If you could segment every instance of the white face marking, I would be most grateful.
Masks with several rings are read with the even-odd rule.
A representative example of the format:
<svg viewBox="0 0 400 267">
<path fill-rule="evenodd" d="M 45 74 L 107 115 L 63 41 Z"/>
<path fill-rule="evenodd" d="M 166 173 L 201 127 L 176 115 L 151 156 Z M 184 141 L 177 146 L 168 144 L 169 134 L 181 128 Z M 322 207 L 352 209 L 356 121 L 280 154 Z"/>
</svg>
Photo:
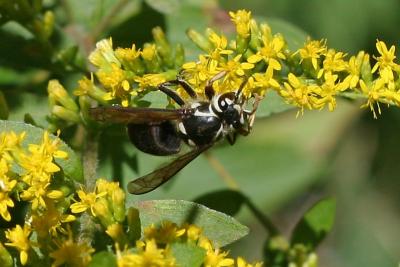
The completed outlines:
<svg viewBox="0 0 400 267">
<path fill-rule="evenodd" d="M 226 104 L 225 101 L 221 101 L 221 105 L 223 108 Z"/>
<path fill-rule="evenodd" d="M 182 134 L 187 135 L 186 129 L 185 128 L 182 122 L 181 121 L 178 125 L 179 130 Z"/>
<path fill-rule="evenodd" d="M 227 104 L 228 102 L 228 106 L 229 105 L 233 104 L 233 101 L 231 99 L 227 98 L 225 100 Z"/>
<path fill-rule="evenodd" d="M 222 111 L 219 106 L 218 101 L 220 96 L 216 96 L 218 97 L 214 97 L 212 100 L 212 104 L 213 106 L 217 111 L 218 112 L 222 112 Z"/>
<path fill-rule="evenodd" d="M 188 140 L 188 144 L 191 146 L 196 146 L 196 145 L 193 140 L 189 139 Z"/>
<path fill-rule="evenodd" d="M 234 107 L 238 112 L 240 112 L 240 108 L 241 109 L 239 105 L 237 104 L 235 104 Z"/>
</svg>

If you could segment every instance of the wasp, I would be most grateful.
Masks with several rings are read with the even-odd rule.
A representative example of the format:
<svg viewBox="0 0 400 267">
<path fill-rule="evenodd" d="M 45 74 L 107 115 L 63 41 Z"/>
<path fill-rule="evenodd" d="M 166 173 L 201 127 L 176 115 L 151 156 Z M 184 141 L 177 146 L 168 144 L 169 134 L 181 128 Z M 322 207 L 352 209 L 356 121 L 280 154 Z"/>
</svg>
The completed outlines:
<svg viewBox="0 0 400 267">
<path fill-rule="evenodd" d="M 260 97 L 256 95 L 252 110 L 246 110 L 246 100 L 243 95 L 243 91 L 246 81 L 235 91 L 220 94 L 216 94 L 213 85 L 215 81 L 224 77 L 226 73 L 222 72 L 210 79 L 206 84 L 204 91 L 206 99 L 201 99 L 189 83 L 179 74 L 175 80 L 165 82 L 158 85 L 158 89 L 172 99 L 180 107 L 175 109 L 128 107 L 113 106 L 109 107 L 97 107 L 90 110 L 91 118 L 103 122 L 122 123 L 127 125 L 127 132 L 130 140 L 136 148 L 146 153 L 159 156 L 174 155 L 180 153 L 182 141 L 192 148 L 189 152 L 179 156 L 165 166 L 159 168 L 148 174 L 129 182 L 127 191 L 133 194 L 142 194 L 152 191 L 167 181 L 198 156 L 219 141 L 225 138 L 232 146 L 235 142 L 238 134 L 246 136 L 251 131 Z M 185 102 L 171 87 L 180 85 L 191 98 Z"/>
</svg>

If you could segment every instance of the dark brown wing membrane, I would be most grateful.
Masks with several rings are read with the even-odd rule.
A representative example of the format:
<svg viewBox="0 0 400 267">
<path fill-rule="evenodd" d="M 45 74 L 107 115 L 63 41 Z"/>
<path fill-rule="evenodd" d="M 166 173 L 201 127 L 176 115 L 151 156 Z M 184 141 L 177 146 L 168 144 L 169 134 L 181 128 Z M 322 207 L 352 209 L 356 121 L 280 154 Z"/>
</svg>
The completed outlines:
<svg viewBox="0 0 400 267">
<path fill-rule="evenodd" d="M 89 112 L 90 112 L 91 117 L 95 120 L 104 122 L 121 123 L 127 124 L 128 123 L 138 124 L 160 122 L 170 120 L 175 120 L 183 117 L 192 113 L 193 113 L 193 109 L 171 109 L 149 108 L 127 107 L 128 108 L 120 107 L 101 107 L 91 108 Z"/>
<path fill-rule="evenodd" d="M 204 151 L 211 147 L 212 144 L 200 147 L 180 156 L 168 164 L 152 172 L 133 181 L 128 184 L 128 192 L 137 195 L 146 193 L 151 191 L 155 189 L 167 181 Z"/>
</svg>

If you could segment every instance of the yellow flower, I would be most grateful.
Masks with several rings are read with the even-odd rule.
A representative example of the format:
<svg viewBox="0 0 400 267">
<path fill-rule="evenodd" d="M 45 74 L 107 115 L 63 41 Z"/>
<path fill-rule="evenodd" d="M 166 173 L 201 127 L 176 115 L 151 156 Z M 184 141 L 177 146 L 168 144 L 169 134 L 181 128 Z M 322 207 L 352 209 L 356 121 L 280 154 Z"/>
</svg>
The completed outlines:
<svg viewBox="0 0 400 267">
<path fill-rule="evenodd" d="M 61 241 L 55 241 L 58 248 L 54 251 L 50 253 L 50 257 L 54 259 L 54 261 L 52 265 L 53 267 L 62 266 L 87 267 L 91 260 L 91 254 L 96 251 L 85 241 L 77 241 L 73 240 L 71 232 L 67 240 Z"/>
<path fill-rule="evenodd" d="M 101 103 L 106 103 L 106 99 L 110 99 L 110 93 L 107 94 L 103 89 L 101 89 L 95 85 L 93 73 L 91 73 L 91 75 L 90 80 L 86 77 L 81 78 L 78 82 L 78 86 L 79 87 L 74 90 L 74 95 L 79 96 L 84 96 L 86 95 L 91 97 L 97 101 Z M 111 99 L 113 99 L 112 96 Z"/>
<path fill-rule="evenodd" d="M 17 183 L 17 181 L 16 180 L 12 180 L 7 174 L 9 170 L 9 166 L 4 158 L 0 158 L 0 214 L 4 220 L 9 221 L 11 220 L 11 216 L 8 210 L 8 207 L 14 207 L 14 203 L 12 197 L 11 199 L 10 194 Z"/>
<path fill-rule="evenodd" d="M 80 213 L 90 209 L 92 215 L 95 216 L 94 207 L 95 204 L 97 199 L 106 195 L 107 194 L 106 192 L 96 193 L 95 192 L 87 193 L 83 190 L 78 190 L 77 193 L 80 200 L 79 202 L 74 203 L 70 206 L 72 213 Z"/>
<path fill-rule="evenodd" d="M 254 64 L 247 62 L 242 62 L 241 59 L 242 55 L 240 54 L 234 58 L 230 60 L 225 63 L 224 62 L 220 62 L 218 69 L 218 70 L 222 71 L 226 71 L 227 73 L 225 77 L 227 79 L 231 78 L 230 76 L 236 77 L 234 75 L 241 76 L 245 75 L 245 72 L 254 68 Z M 237 89 L 236 87 L 235 90 Z"/>
<path fill-rule="evenodd" d="M 60 158 L 64 159 L 68 157 L 68 154 L 64 151 L 58 149 L 61 142 L 59 138 L 55 138 L 51 140 L 47 131 L 45 131 L 43 135 L 42 143 L 38 145 L 39 144 L 29 144 L 28 149 L 31 154 L 21 154 L 18 162 L 21 167 L 26 170 L 25 178 L 22 179 L 27 183 L 30 184 L 33 179 L 42 181 L 46 181 L 49 175 L 53 173 L 57 172 L 61 169 L 57 165 L 53 163 L 53 158 Z"/>
<path fill-rule="evenodd" d="M 379 104 L 380 97 L 383 92 L 386 91 L 386 85 L 384 80 L 377 78 L 372 84 L 368 84 L 368 85 L 362 80 L 360 80 L 360 88 L 363 94 L 368 97 L 367 103 L 361 106 L 362 108 L 370 106 L 370 109 L 373 113 L 374 118 L 376 119 L 377 117 L 374 106 L 376 102 L 376 104 L 378 109 L 378 114 L 381 114 L 381 110 Z"/>
<path fill-rule="evenodd" d="M 280 84 L 273 78 L 273 71 L 268 69 L 266 73 L 257 73 L 253 74 L 254 82 L 250 78 L 248 84 L 250 85 L 245 87 L 244 92 L 245 96 L 248 88 L 253 90 L 258 87 L 259 88 L 262 90 L 258 91 L 259 96 L 260 95 L 264 95 L 264 94 L 266 90 L 271 88 L 275 89 L 279 89 L 280 88 Z"/>
<path fill-rule="evenodd" d="M 70 111 L 77 112 L 79 109 L 77 105 L 73 99 L 71 98 L 69 94 L 64 87 L 60 84 L 58 80 L 50 80 L 47 89 L 49 98 L 50 106 L 52 107 L 55 105 L 59 105 L 65 108 Z"/>
<path fill-rule="evenodd" d="M 324 82 L 321 86 L 320 99 L 317 101 L 322 104 L 320 105 L 328 104 L 328 107 L 329 111 L 333 111 L 336 107 L 336 95 L 341 92 L 345 90 L 349 87 L 347 83 L 343 82 L 337 82 L 338 76 L 339 75 L 334 75 L 329 72 L 325 73 L 324 77 L 325 81 Z"/>
<path fill-rule="evenodd" d="M 121 100 L 122 106 L 127 107 L 129 103 L 130 99 L 130 94 L 131 90 L 129 81 L 125 71 L 116 64 L 112 63 L 109 67 L 100 69 L 96 74 L 99 80 L 103 85 L 108 92 L 108 93 L 104 95 L 104 100 L 108 100 L 117 99 Z"/>
<path fill-rule="evenodd" d="M 115 51 L 116 56 L 119 60 L 124 61 L 133 61 L 138 58 L 141 54 L 140 48 L 139 50 L 136 50 L 136 48 L 135 44 L 132 44 L 132 46 L 129 50 L 129 48 L 117 48 Z"/>
<path fill-rule="evenodd" d="M 205 249 L 206 251 L 206 257 L 204 261 L 204 267 L 218 267 L 233 266 L 235 261 L 231 258 L 227 258 L 228 252 L 222 252 L 218 250 L 220 249 L 214 249 L 211 243 L 207 238 L 204 237 L 199 240 L 199 246 Z"/>
<path fill-rule="evenodd" d="M 197 93 L 202 94 L 205 86 L 206 82 L 220 72 L 217 68 L 218 61 L 208 58 L 204 55 L 199 55 L 199 60 L 196 62 L 189 62 L 185 63 L 182 67 L 184 71 L 183 72 L 184 76 L 191 85 L 193 85 Z M 183 90 L 176 91 L 183 97 L 188 97 Z"/>
<path fill-rule="evenodd" d="M 121 243 L 125 238 L 126 237 L 126 233 L 125 233 L 122 225 L 118 223 L 115 223 L 108 226 L 105 232 L 116 242 L 117 242 Z"/>
<path fill-rule="evenodd" d="M 146 239 L 152 239 L 156 240 L 157 243 L 166 244 L 170 243 L 174 241 L 185 233 L 185 229 L 179 229 L 177 225 L 174 223 L 167 221 L 161 222 L 161 226 L 157 227 L 153 225 L 150 226 L 145 228 L 144 233 Z"/>
<path fill-rule="evenodd" d="M 94 65 L 97 67 L 102 68 L 107 65 L 114 64 L 118 66 L 119 68 L 120 64 L 120 63 L 116 56 L 115 56 L 113 48 L 112 40 L 111 38 L 109 39 L 104 39 L 96 43 L 96 48 L 89 56 L 89 61 Z"/>
<path fill-rule="evenodd" d="M 237 260 L 237 267 L 262 267 L 262 263 L 260 262 L 258 262 L 254 264 L 250 264 L 245 261 L 242 257 L 238 257 Z"/>
<path fill-rule="evenodd" d="M 379 57 L 374 57 L 377 61 L 377 62 L 372 69 L 372 73 L 374 73 L 378 68 L 380 72 L 384 72 L 385 79 L 385 83 L 386 82 L 394 80 L 393 71 L 398 72 L 396 71 L 400 71 L 400 66 L 396 63 L 393 61 L 396 59 L 395 52 L 395 46 L 393 45 L 391 46 L 389 50 L 388 50 L 386 45 L 384 42 L 377 40 L 376 47 L 380 55 Z"/>
<path fill-rule="evenodd" d="M 32 209 L 36 209 L 40 207 L 45 207 L 45 202 L 44 197 L 53 198 L 60 198 L 64 196 L 61 191 L 56 190 L 46 191 L 50 184 L 53 173 L 57 172 L 61 169 L 53 162 L 54 158 L 67 158 L 68 154 L 60 149 L 59 148 L 61 140 L 58 138 L 51 139 L 48 132 L 44 132 L 42 142 L 41 144 L 29 144 L 28 149 L 30 153 L 25 153 L 20 150 L 16 156 L 18 164 L 25 170 L 21 177 L 21 179 L 29 186 L 21 194 L 21 198 L 27 201 L 32 201 Z"/>
<path fill-rule="evenodd" d="M 323 62 L 323 68 L 319 71 L 318 76 L 318 78 L 322 77 L 322 74 L 328 72 L 339 72 L 343 71 L 347 69 L 347 63 L 344 59 L 346 55 L 345 53 L 341 52 L 337 52 L 333 49 L 329 49 L 325 56 L 325 58 Z"/>
<path fill-rule="evenodd" d="M 12 152 L 20 150 L 21 143 L 24 139 L 26 134 L 23 132 L 18 135 L 15 133 L 11 131 L 12 132 L 4 132 L 0 133 L 0 158 L 4 159 L 8 162 L 12 162 L 13 160 Z"/>
<path fill-rule="evenodd" d="M 183 229 L 187 232 L 185 233 L 188 239 L 192 241 L 196 241 L 200 238 L 202 233 L 202 229 L 199 227 L 193 224 L 185 224 L 184 226 L 183 224 Z"/>
<path fill-rule="evenodd" d="M 53 200 L 46 200 L 46 208 L 43 212 L 39 213 L 34 213 L 32 216 L 32 227 L 40 238 L 44 238 L 50 235 L 50 236 L 54 237 L 58 236 L 58 233 L 66 234 L 68 232 L 64 229 L 63 224 L 71 222 L 75 220 L 75 216 L 68 214 L 64 213 L 57 208 Z"/>
<path fill-rule="evenodd" d="M 165 75 L 161 73 L 156 73 L 158 74 L 146 74 L 140 77 L 136 77 L 134 80 L 138 83 L 138 85 L 141 90 L 145 90 L 151 88 L 157 88 L 158 85 L 166 81 L 166 79 Z"/>
<path fill-rule="evenodd" d="M 283 52 L 285 45 L 285 41 L 281 35 L 276 35 L 272 37 L 270 33 L 270 29 L 266 24 L 264 27 L 264 34 L 262 35 L 262 39 L 263 45 L 257 53 L 249 57 L 248 60 L 251 63 L 256 63 L 263 59 L 268 65 L 267 71 L 277 70 L 281 70 L 282 66 L 278 59 L 287 59 Z"/>
<path fill-rule="evenodd" d="M 250 29 L 251 13 L 250 11 L 242 10 L 238 10 L 236 13 L 231 11 L 229 14 L 231 18 L 231 19 L 236 25 L 236 30 L 239 36 L 243 38 L 245 38 L 249 37 L 250 33 Z"/>
<path fill-rule="evenodd" d="M 165 249 L 158 248 L 155 239 L 145 241 L 138 241 L 136 246 L 139 252 L 135 253 L 130 253 L 126 251 L 121 252 L 117 248 L 117 263 L 118 267 L 175 267 L 175 259 L 168 255 Z"/>
<path fill-rule="evenodd" d="M 209 29 L 208 30 L 209 37 L 208 38 L 210 42 L 214 47 L 214 52 L 213 50 L 210 54 L 210 58 L 214 60 L 220 61 L 221 60 L 221 56 L 224 56 L 229 55 L 233 53 L 233 51 L 229 49 L 227 49 L 228 44 L 228 40 L 227 39 L 224 35 L 220 35 L 216 34 L 213 30 Z"/>
<path fill-rule="evenodd" d="M 299 53 L 301 58 L 301 62 L 304 60 L 310 60 L 314 69 L 318 71 L 318 59 L 320 59 L 321 55 L 325 55 L 327 50 L 326 44 L 326 40 L 320 40 L 320 41 L 308 39 L 303 48 L 300 49 L 294 54 Z"/>
<path fill-rule="evenodd" d="M 22 265 L 26 264 L 28 260 L 28 253 L 31 247 L 31 244 L 29 240 L 29 237 L 31 233 L 31 230 L 29 226 L 25 224 L 23 228 L 19 225 L 18 225 L 14 228 L 5 232 L 6 237 L 10 242 L 4 244 L 7 246 L 13 247 L 17 249 L 20 253 L 20 260 Z"/>
<path fill-rule="evenodd" d="M 32 210 L 36 210 L 39 208 L 46 208 L 46 205 L 45 198 L 47 194 L 47 187 L 51 184 L 47 182 L 31 182 L 30 186 L 20 194 L 21 199 L 25 200 L 26 201 L 30 201 L 32 204 Z"/>
<path fill-rule="evenodd" d="M 315 85 L 309 85 L 305 83 L 300 79 L 293 74 L 291 72 L 288 76 L 288 83 L 284 82 L 284 88 L 279 89 L 279 94 L 283 97 L 288 104 L 294 105 L 300 108 L 297 114 L 297 116 L 304 113 L 304 108 L 310 109 L 319 108 L 321 107 L 315 105 L 317 97 L 321 90 L 319 86 Z"/>
<path fill-rule="evenodd" d="M 356 88 L 360 79 L 361 72 L 361 68 L 364 61 L 369 61 L 369 55 L 367 54 L 363 51 L 360 51 L 357 56 L 352 56 L 349 60 L 347 67 L 348 76 L 345 78 L 344 82 L 346 82 L 349 84 L 349 88 Z"/>
<path fill-rule="evenodd" d="M 149 44 L 151 45 L 147 45 L 144 47 L 141 55 L 143 59 L 147 61 L 151 61 L 157 56 L 157 52 L 156 45 L 154 44 Z"/>
</svg>

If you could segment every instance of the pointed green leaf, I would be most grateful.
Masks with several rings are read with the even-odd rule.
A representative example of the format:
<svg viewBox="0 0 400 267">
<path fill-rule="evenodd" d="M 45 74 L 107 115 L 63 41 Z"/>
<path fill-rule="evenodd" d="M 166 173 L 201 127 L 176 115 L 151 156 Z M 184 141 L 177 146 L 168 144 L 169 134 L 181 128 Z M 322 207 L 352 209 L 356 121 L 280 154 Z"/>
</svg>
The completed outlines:
<svg viewBox="0 0 400 267">
<path fill-rule="evenodd" d="M 0 120 L 0 132 L 8 132 L 13 131 L 18 134 L 26 131 L 26 137 L 22 143 L 23 147 L 27 147 L 29 143 L 30 144 L 38 144 L 42 141 L 44 130 L 40 128 L 27 124 L 21 122 L 9 121 L 4 121 Z M 54 160 L 61 168 L 67 177 L 76 181 L 83 181 L 83 170 L 80 158 L 74 152 L 68 145 L 61 141 L 59 149 L 68 153 L 68 159 L 62 159 L 58 158 Z M 50 135 L 51 140 L 58 137 Z"/>
<path fill-rule="evenodd" d="M 181 267 L 199 267 L 204 261 L 206 255 L 206 251 L 204 249 L 197 246 L 193 244 L 187 243 L 173 243 L 171 247 L 172 253 L 173 255 L 176 260 L 176 264 Z"/>
<path fill-rule="evenodd" d="M 336 202 L 334 198 L 327 198 L 322 200 L 317 203 L 306 212 L 301 220 L 297 225 L 294 230 L 291 243 L 294 244 L 300 243 L 305 245 L 311 249 L 315 249 L 318 245 L 330 231 L 333 226 L 334 222 L 336 206 Z"/>
<path fill-rule="evenodd" d="M 212 241 L 215 246 L 218 247 L 224 246 L 233 242 L 248 234 L 249 228 L 241 224 L 235 219 L 223 213 L 212 210 L 204 206 L 192 202 L 181 200 L 151 200 L 149 201 L 140 201 L 133 204 L 139 211 L 140 217 L 142 224 L 142 229 L 152 224 L 157 224 L 167 220 L 180 225 L 187 223 L 195 224 L 203 229 L 203 234 Z"/>
<path fill-rule="evenodd" d="M 224 189 L 226 190 L 220 190 L 207 193 L 195 199 L 194 202 L 203 205 L 207 207 L 229 215 L 233 216 L 238 213 L 242 205 L 245 201 L 245 197 L 239 192 L 234 190 L 230 190 Z"/>
<path fill-rule="evenodd" d="M 128 225 L 128 231 L 127 236 L 128 234 L 128 239 L 133 243 L 141 238 L 141 223 L 139 215 L 139 211 L 136 209 L 131 207 L 131 208 L 128 209 L 127 219 Z"/>
</svg>

